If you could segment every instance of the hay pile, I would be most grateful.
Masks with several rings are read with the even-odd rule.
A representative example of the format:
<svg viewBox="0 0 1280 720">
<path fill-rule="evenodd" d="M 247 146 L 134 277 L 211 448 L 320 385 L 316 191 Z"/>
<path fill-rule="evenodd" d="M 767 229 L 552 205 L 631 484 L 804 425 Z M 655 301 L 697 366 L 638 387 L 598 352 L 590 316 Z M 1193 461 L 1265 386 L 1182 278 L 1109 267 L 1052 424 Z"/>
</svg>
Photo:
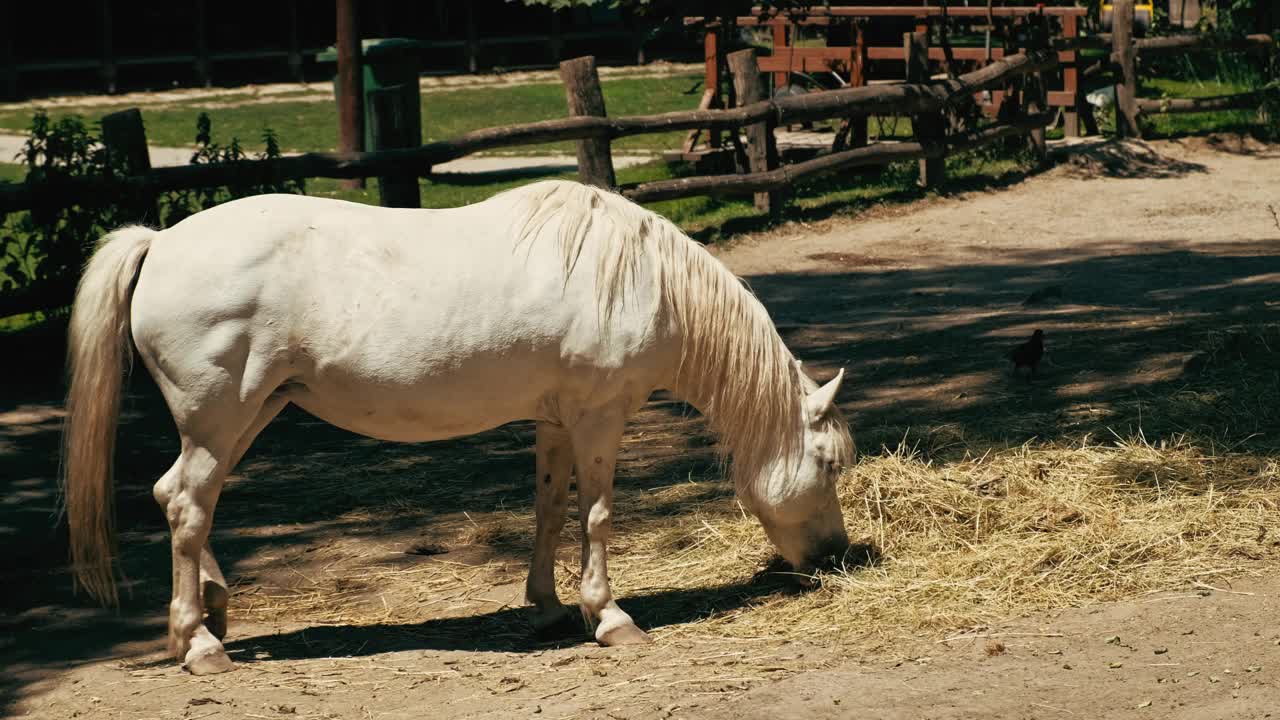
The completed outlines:
<svg viewBox="0 0 1280 720">
<path fill-rule="evenodd" d="M 663 629 L 672 633 L 711 631 L 728 635 L 882 641 L 927 630 L 943 632 L 978 625 L 1032 610 L 1060 608 L 1212 583 L 1219 577 L 1248 575 L 1280 561 L 1280 467 L 1275 460 L 1243 455 L 1209 455 L 1184 439 L 1156 446 L 1139 439 L 1105 444 L 1084 443 L 1077 447 L 1023 448 L 939 466 L 902 452 L 867 458 L 845 473 L 839 490 L 851 537 L 880 548 L 879 562 L 824 575 L 821 590 L 797 596 L 778 593 L 741 609 L 711 615 L 698 623 Z M 698 518 L 683 525 L 683 534 L 668 531 L 631 537 L 631 552 L 617 561 L 619 584 L 642 591 L 659 577 L 681 587 L 706 586 L 742 578 L 743 564 L 758 558 L 765 539 L 755 523 L 739 517 Z"/>
</svg>

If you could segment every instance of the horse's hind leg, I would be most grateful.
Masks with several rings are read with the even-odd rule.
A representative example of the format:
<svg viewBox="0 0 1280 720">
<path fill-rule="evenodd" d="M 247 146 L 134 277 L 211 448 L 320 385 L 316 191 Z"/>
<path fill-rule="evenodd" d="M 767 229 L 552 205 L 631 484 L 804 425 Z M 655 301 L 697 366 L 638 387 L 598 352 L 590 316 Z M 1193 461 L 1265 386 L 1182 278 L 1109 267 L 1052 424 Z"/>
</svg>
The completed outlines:
<svg viewBox="0 0 1280 720">
<path fill-rule="evenodd" d="M 224 639 L 228 630 L 227 612 L 229 601 L 229 589 L 207 539 L 200 553 L 199 568 L 200 595 L 206 615 L 204 625 L 214 637 L 220 640 Z M 289 402 L 283 395 L 272 395 L 266 401 L 249 427 L 241 434 L 228 465 L 228 472 L 234 469 L 255 439 Z"/>
<path fill-rule="evenodd" d="M 526 599 L 536 607 L 536 613 L 533 622 L 535 632 L 539 634 L 549 633 L 573 615 L 557 596 L 554 578 L 556 552 L 566 516 L 570 475 L 573 464 L 573 448 L 568 434 L 562 427 L 546 422 L 537 422 L 536 427 L 536 528 L 535 543 L 526 588 Z"/>
<path fill-rule="evenodd" d="M 231 442 L 219 448 L 217 444 L 198 441 L 184 434 L 182 454 L 174 465 L 154 487 L 155 497 L 164 509 L 171 533 L 172 569 L 172 595 L 169 611 L 169 651 L 194 674 L 220 672 L 231 668 L 231 663 L 220 642 L 202 622 L 204 615 L 200 599 L 200 559 L 209 534 L 214 508 L 226 474 Z"/>
</svg>

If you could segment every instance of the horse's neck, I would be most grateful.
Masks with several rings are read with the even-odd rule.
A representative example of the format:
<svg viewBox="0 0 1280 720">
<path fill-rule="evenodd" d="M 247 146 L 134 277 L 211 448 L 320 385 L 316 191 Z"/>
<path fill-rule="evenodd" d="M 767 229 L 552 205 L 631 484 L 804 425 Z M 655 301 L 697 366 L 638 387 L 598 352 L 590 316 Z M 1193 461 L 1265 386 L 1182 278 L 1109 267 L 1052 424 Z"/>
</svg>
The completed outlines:
<svg viewBox="0 0 1280 720">
<path fill-rule="evenodd" d="M 753 347 L 737 342 L 715 342 L 713 348 L 699 347 L 685 348 L 683 364 L 672 387 L 673 393 L 697 409 L 706 417 L 710 428 L 719 438 L 721 454 L 733 456 L 733 478 L 739 492 L 756 493 L 759 479 L 768 475 L 767 469 L 773 464 L 793 461 L 802 450 L 803 426 L 802 398 L 792 356 L 775 334 L 750 333 L 755 340 L 776 342 L 777 346 Z"/>
</svg>

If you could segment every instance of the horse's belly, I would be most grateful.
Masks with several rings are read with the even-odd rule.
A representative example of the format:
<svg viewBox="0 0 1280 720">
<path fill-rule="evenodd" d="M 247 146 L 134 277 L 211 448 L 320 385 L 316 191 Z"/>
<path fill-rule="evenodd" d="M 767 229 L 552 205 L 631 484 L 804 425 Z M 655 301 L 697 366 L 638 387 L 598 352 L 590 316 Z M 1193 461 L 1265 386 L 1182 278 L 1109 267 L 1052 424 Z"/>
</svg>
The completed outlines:
<svg viewBox="0 0 1280 720">
<path fill-rule="evenodd" d="M 335 426 L 370 437 L 397 442 L 421 442 L 446 439 L 479 433 L 515 420 L 540 418 L 540 399 L 546 391 L 533 381 L 518 385 L 497 380 L 499 387 L 489 384 L 484 391 L 468 391 L 468 387 L 475 387 L 464 378 L 435 377 L 407 386 L 391 386 L 335 381 L 331 378 L 309 378 L 281 389 L 289 400 L 313 415 Z"/>
</svg>

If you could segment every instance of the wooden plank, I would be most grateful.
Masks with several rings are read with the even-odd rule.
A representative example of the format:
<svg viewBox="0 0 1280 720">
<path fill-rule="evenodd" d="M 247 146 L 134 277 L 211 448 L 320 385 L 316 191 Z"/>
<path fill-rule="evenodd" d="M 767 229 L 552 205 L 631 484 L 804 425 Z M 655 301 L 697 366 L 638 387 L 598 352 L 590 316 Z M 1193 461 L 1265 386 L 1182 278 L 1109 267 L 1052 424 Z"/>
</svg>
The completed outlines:
<svg viewBox="0 0 1280 720">
<path fill-rule="evenodd" d="M 1196 112 L 1211 112 L 1227 110 L 1239 110 L 1258 109 L 1265 98 L 1265 92 L 1258 91 L 1229 95 L 1181 99 L 1166 98 L 1162 99 L 1138 99 L 1136 103 L 1140 112 L 1158 114 Z"/>
<path fill-rule="evenodd" d="M 604 99 L 600 85 L 594 56 L 585 56 L 560 63 L 560 73 L 564 85 L 570 117 L 584 116 L 607 117 Z M 590 138 L 577 141 L 578 174 L 581 182 L 603 188 L 612 188 L 617 185 L 611 155 L 610 140 L 606 138 Z"/>
<path fill-rule="evenodd" d="M 759 57 L 757 62 L 761 72 L 773 74 L 775 78 L 789 77 L 792 71 L 811 73 L 833 70 L 846 73 L 850 72 L 853 62 L 853 48 L 819 48 L 823 50 L 833 50 L 837 52 L 796 54 L 790 58 L 786 54 Z M 775 80 L 775 89 L 785 85 L 777 85 Z"/>
<path fill-rule="evenodd" d="M 1047 111 L 1048 103 L 1046 82 L 1043 72 L 1027 73 L 1022 77 L 1024 85 L 1024 113 L 1031 115 L 1038 115 Z M 1039 50 L 1047 49 L 1049 45 L 1048 30 L 1043 15 L 1033 15 L 1026 18 L 1026 35 L 1028 48 Z M 1045 127 L 1033 127 L 1028 134 L 1028 139 L 1030 150 L 1038 165 L 1043 167 L 1048 161 L 1048 156 Z"/>
<path fill-rule="evenodd" d="M 1113 4 L 1112 24 L 1113 58 L 1119 65 L 1121 82 L 1116 86 L 1117 111 L 1116 116 L 1117 135 L 1141 138 L 1141 130 L 1138 123 L 1136 98 L 1138 87 L 1132 31 L 1134 19 L 1134 0 L 1116 0 Z"/>
<path fill-rule="evenodd" d="M 687 153 L 693 152 L 702 129 L 699 128 L 689 131 L 682 145 L 682 152 Z M 699 104 L 698 110 L 704 110 L 711 109 L 715 98 L 714 90 L 706 89 Z"/>
<path fill-rule="evenodd" d="M 727 58 L 736 93 L 738 106 L 742 107 L 765 100 L 767 93 L 757 64 L 754 50 L 748 49 L 729 54 Z M 765 173 L 777 167 L 778 157 L 774 137 L 774 118 L 766 115 L 762 120 L 746 127 L 748 161 L 752 173 Z M 782 200 L 780 190 L 755 193 L 754 200 L 756 210 L 775 214 L 781 210 Z"/>
<path fill-rule="evenodd" d="M 790 63 L 795 57 L 795 48 L 788 48 L 788 25 L 783 23 L 776 23 L 771 26 L 773 49 L 771 58 L 776 58 L 784 63 Z M 792 68 L 785 64 L 775 66 L 774 70 L 766 70 L 763 64 L 759 64 L 762 72 L 773 72 L 773 87 L 775 91 L 790 85 L 790 72 Z M 802 68 L 796 68 L 802 72 L 807 72 Z M 764 59 L 759 58 L 758 63 Z"/>
<path fill-rule="evenodd" d="M 904 50 L 906 57 L 907 83 L 920 83 L 927 82 L 929 77 L 928 54 L 928 33 L 918 31 L 904 34 Z M 945 122 L 940 112 L 927 112 L 913 115 L 912 119 L 913 131 L 918 142 L 927 148 L 933 148 L 945 143 Z M 919 161 L 919 174 L 918 183 L 922 188 L 939 188 L 945 181 L 945 157 L 941 154 L 931 153 Z"/>
<path fill-rule="evenodd" d="M 1136 54 L 1175 54 L 1193 50 L 1224 50 L 1264 52 L 1276 48 L 1276 41 L 1272 36 L 1264 34 L 1253 34 L 1238 38 L 1220 38 L 1208 35 L 1189 34 L 1137 39 L 1133 42 Z"/>
<path fill-rule="evenodd" d="M 774 13 L 740 16 L 735 19 L 737 23 L 743 25 L 765 25 L 791 22 L 807 25 L 824 25 L 832 18 L 846 18 L 859 17 L 866 18 L 885 17 L 928 18 L 942 16 L 942 7 L 936 6 L 912 6 L 806 7 L 794 17 Z M 1059 17 L 1068 16 L 1084 17 L 1088 13 L 1087 7 L 1041 7 L 1029 5 L 1020 7 L 948 7 L 947 14 L 950 18 L 983 19 L 990 17 L 1014 18 L 1042 12 L 1047 16 Z M 684 17 L 685 24 L 703 24 L 707 19 L 702 16 Z"/>
<path fill-rule="evenodd" d="M 723 67 L 723 49 L 724 45 L 719 42 L 721 29 L 710 29 L 705 33 L 704 46 L 704 56 L 705 68 L 704 87 L 706 91 L 711 93 L 710 104 L 706 107 L 719 109 L 724 107 L 721 95 L 721 74 Z M 714 128 L 707 128 L 708 138 L 708 147 L 716 149 L 721 148 L 721 134 L 719 130 Z"/>
<path fill-rule="evenodd" d="M 1063 65 L 1063 72 L 1064 91 L 1071 99 L 1070 103 L 1064 106 L 1064 137 L 1080 137 L 1079 106 L 1085 103 L 1084 96 L 1080 89 L 1079 81 L 1078 58 L 1077 52 L 1073 50 L 1066 53 L 1069 57 L 1061 58 Z M 1062 17 L 1063 34 L 1064 38 L 1075 38 L 1079 36 L 1078 17 L 1073 15 Z"/>
<path fill-rule="evenodd" d="M 622 194 L 636 202 L 645 203 L 693 196 L 763 192 L 787 188 L 802 180 L 855 167 L 876 166 L 947 154 L 982 146 L 1001 139 L 1024 134 L 1034 127 L 1042 127 L 1053 119 L 1049 114 L 1019 119 L 950 138 L 944 146 L 927 147 L 917 142 L 881 143 L 822 156 L 811 160 L 783 166 L 769 172 L 740 175 L 711 175 L 650 182 L 623 188 Z"/>
<path fill-rule="evenodd" d="M 140 110 L 135 107 L 106 115 L 101 120 L 102 142 L 109 156 L 113 168 L 127 176 L 145 176 L 151 169 L 147 140 Z M 119 205 L 120 210 L 125 213 L 127 221 L 159 226 L 160 219 L 155 194 L 143 186 L 134 186 L 129 189 Z"/>
<path fill-rule="evenodd" d="M 364 123 L 362 49 L 357 22 L 357 0 L 337 0 L 336 4 L 338 100 L 339 116 L 339 131 L 338 146 L 339 152 L 358 152 L 364 150 Z M 363 178 L 354 178 L 342 183 L 343 187 L 349 189 L 363 188 L 365 184 Z"/>
<path fill-rule="evenodd" d="M 371 136 L 374 151 L 416 147 L 421 143 L 421 128 L 416 121 L 419 115 L 410 105 L 418 100 L 416 90 L 400 84 L 372 90 L 368 95 Z M 416 173 L 382 175 L 378 177 L 378 184 L 380 203 L 383 207 L 421 208 L 419 181 Z"/>
<path fill-rule="evenodd" d="M 853 68 L 850 74 L 850 87 L 860 87 L 866 85 L 867 50 L 865 32 L 865 23 L 860 21 L 855 23 L 854 30 L 854 45 Z M 849 133 L 848 144 L 852 148 L 865 147 L 868 142 L 868 134 L 869 116 L 865 114 L 853 113 L 846 118 Z"/>
</svg>

